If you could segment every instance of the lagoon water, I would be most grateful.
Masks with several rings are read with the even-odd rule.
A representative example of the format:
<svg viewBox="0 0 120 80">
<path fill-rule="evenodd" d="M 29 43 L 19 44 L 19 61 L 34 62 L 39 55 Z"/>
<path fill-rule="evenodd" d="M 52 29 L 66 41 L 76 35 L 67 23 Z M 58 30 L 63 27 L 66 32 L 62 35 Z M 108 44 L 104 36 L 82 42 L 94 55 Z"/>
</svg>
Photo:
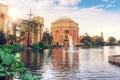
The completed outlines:
<svg viewBox="0 0 120 80">
<path fill-rule="evenodd" d="M 88 49 L 82 48 L 76 48 L 77 52 L 74 52 L 72 55 L 72 59 L 71 57 L 70 59 L 70 53 L 65 51 L 69 49 L 59 48 L 55 48 L 54 50 L 50 51 L 41 52 L 37 52 L 27 51 L 22 54 L 21 55 L 22 59 L 25 64 L 25 66 L 29 68 L 30 70 L 29 72 L 39 76 L 41 77 L 41 80 L 120 80 L 120 66 L 114 65 L 110 63 L 109 64 L 108 57 L 110 55 L 120 55 L 120 47 L 118 46 L 114 47 L 104 46 L 106 47 L 96 48 L 86 48 Z M 71 58 L 72 60 L 72 62 L 71 63 Z"/>
</svg>

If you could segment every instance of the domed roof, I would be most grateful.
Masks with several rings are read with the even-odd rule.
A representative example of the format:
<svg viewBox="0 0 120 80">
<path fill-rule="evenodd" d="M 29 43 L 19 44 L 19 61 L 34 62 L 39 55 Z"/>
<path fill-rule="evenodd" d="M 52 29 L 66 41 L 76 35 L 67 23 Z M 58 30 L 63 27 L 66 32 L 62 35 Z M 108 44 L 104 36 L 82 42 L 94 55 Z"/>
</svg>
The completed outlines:
<svg viewBox="0 0 120 80">
<path fill-rule="evenodd" d="M 62 20 L 66 21 L 70 21 L 74 22 L 71 18 L 67 17 L 61 17 L 55 21 L 64 21 Z"/>
</svg>

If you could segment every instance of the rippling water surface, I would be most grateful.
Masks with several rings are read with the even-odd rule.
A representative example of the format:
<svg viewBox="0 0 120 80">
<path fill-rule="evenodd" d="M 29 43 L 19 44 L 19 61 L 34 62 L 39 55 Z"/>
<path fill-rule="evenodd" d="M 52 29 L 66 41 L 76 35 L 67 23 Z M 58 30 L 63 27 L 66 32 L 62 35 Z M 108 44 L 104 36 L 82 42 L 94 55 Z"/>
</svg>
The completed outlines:
<svg viewBox="0 0 120 80">
<path fill-rule="evenodd" d="M 120 56 L 120 47 L 103 47 L 101 48 L 90 48 L 86 49 L 80 48 L 76 49 L 74 53 L 66 52 L 66 49 L 60 48 L 56 48 L 52 51 L 45 51 L 44 53 L 40 52 L 41 53 L 37 52 L 27 51 L 22 54 L 21 54 L 23 62 L 25 63 L 26 67 L 27 67 L 32 71 L 29 71 L 36 75 L 40 76 L 42 79 L 43 80 L 120 80 L 120 66 L 114 65 L 108 62 L 108 56 L 111 55 L 115 55 L 119 54 Z"/>
</svg>

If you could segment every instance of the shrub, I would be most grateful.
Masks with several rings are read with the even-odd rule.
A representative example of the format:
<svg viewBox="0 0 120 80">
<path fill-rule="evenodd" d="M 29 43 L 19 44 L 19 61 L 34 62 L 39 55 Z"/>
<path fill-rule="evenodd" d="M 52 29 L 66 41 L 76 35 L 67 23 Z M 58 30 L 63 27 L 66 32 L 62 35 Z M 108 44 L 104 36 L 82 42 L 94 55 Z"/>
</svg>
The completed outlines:
<svg viewBox="0 0 120 80">
<path fill-rule="evenodd" d="M 5 51 L 0 51 L 0 76 L 13 76 L 17 73 L 22 73 L 26 71 L 28 69 L 25 68 L 23 63 L 20 58 L 10 54 L 3 52 Z"/>
<path fill-rule="evenodd" d="M 39 44 L 40 49 L 45 49 L 45 43 L 42 41 L 40 41 Z"/>
<path fill-rule="evenodd" d="M 32 48 L 35 49 L 39 49 L 39 43 L 34 43 L 33 45 L 32 43 Z"/>
<path fill-rule="evenodd" d="M 40 78 L 34 75 L 30 74 L 22 74 L 20 78 L 22 80 L 40 80 Z"/>
</svg>

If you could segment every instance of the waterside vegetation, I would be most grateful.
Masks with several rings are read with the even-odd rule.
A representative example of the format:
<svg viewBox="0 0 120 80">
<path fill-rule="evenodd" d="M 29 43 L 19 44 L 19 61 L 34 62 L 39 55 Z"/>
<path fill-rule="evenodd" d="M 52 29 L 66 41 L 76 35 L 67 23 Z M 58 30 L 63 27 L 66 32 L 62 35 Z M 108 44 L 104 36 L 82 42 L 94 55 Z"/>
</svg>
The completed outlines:
<svg viewBox="0 0 120 80">
<path fill-rule="evenodd" d="M 91 36 L 87 34 L 83 36 L 82 35 L 80 42 L 81 43 L 84 45 L 81 47 L 88 47 L 86 48 L 93 47 L 106 46 L 119 46 L 120 44 L 120 40 L 117 41 L 115 37 L 112 36 L 108 37 L 109 38 L 105 41 L 103 37 L 104 36 L 97 36 L 99 35 Z"/>
<path fill-rule="evenodd" d="M 40 80 L 41 79 L 36 76 L 32 77 L 34 76 L 31 74 L 26 74 L 26 71 L 29 70 L 25 67 L 23 62 L 22 61 L 21 57 L 16 56 L 14 53 L 16 53 L 18 50 L 19 52 L 24 50 L 24 46 L 17 43 L 16 44 L 10 45 L 0 45 L 0 80 L 13 80 L 13 77 L 17 75 L 15 74 L 20 74 L 20 76 L 21 80 L 30 80 L 29 78 L 32 76 L 31 80 Z M 28 77 L 25 77 L 26 76 Z"/>
</svg>

